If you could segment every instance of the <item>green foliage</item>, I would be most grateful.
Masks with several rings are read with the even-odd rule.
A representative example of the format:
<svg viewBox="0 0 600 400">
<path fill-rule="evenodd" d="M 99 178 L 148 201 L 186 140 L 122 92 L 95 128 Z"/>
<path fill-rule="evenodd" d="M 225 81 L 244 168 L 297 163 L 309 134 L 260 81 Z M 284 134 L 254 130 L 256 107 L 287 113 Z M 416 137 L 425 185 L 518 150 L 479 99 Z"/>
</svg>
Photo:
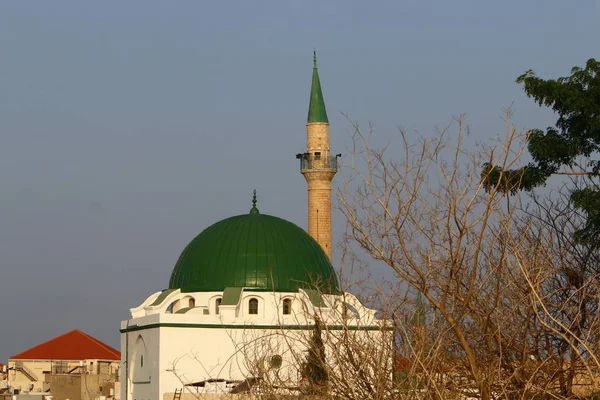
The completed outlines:
<svg viewBox="0 0 600 400">
<path fill-rule="evenodd" d="M 539 186 L 544 184 L 549 174 L 538 168 L 533 165 L 529 165 L 520 169 L 514 170 L 503 170 L 501 167 L 492 165 L 488 163 L 484 163 L 481 175 L 484 187 L 488 191 L 494 189 L 506 194 L 515 194 L 520 190 L 530 191 Z"/>
<path fill-rule="evenodd" d="M 526 94 L 541 106 L 550 107 L 558 116 L 555 127 L 548 127 L 545 132 L 539 129 L 528 131 L 528 150 L 534 161 L 525 167 L 514 170 L 503 170 L 497 166 L 484 163 L 481 177 L 486 190 L 496 189 L 503 193 L 514 194 L 519 190 L 531 191 L 536 187 L 544 185 L 547 179 L 564 167 L 568 167 L 567 173 L 587 176 L 588 180 L 588 187 L 582 190 L 573 190 L 571 199 L 576 207 L 585 212 L 588 218 L 585 227 L 574 234 L 580 243 L 597 243 L 600 236 L 600 192 L 597 179 L 600 175 L 600 160 L 594 159 L 600 149 L 600 63 L 594 59 L 589 59 L 584 68 L 574 67 L 570 76 L 547 80 L 537 77 L 531 69 L 517 78 L 516 82 L 522 85 Z M 581 164 L 582 159 L 586 160 Z"/>
<path fill-rule="evenodd" d="M 576 231 L 574 236 L 577 242 L 583 244 L 598 246 L 600 241 L 600 192 L 597 187 L 589 187 L 582 189 L 573 191 L 570 198 L 575 207 L 583 211 L 586 216 L 586 222 L 584 227 Z"/>
</svg>

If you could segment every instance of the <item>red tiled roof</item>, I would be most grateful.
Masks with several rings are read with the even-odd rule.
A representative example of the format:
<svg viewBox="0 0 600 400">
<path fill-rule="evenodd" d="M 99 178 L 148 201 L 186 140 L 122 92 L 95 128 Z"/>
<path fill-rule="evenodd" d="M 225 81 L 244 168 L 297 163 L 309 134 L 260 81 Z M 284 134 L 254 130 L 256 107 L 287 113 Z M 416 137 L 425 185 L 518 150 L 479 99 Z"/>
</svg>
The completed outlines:
<svg viewBox="0 0 600 400">
<path fill-rule="evenodd" d="M 113 360 L 120 360 L 120 352 L 85 333 L 79 330 L 74 330 L 45 342 L 10 357 L 9 360 L 14 359 L 41 360 L 83 360 L 90 359 Z"/>
</svg>

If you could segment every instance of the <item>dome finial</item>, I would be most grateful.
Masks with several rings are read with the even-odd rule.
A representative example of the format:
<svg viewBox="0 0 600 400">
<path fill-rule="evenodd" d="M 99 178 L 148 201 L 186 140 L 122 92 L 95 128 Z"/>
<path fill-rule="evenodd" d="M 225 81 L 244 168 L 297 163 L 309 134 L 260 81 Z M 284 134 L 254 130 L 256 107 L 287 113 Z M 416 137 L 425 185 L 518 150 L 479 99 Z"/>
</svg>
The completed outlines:
<svg viewBox="0 0 600 400">
<path fill-rule="evenodd" d="M 253 192 L 253 198 L 252 203 L 253 205 L 251 210 L 250 211 L 250 215 L 259 214 L 259 211 L 256 206 L 257 202 L 257 192 L 255 189 Z"/>
<path fill-rule="evenodd" d="M 316 49 L 314 49 L 313 52 L 313 68 L 317 68 L 317 62 Z"/>
</svg>

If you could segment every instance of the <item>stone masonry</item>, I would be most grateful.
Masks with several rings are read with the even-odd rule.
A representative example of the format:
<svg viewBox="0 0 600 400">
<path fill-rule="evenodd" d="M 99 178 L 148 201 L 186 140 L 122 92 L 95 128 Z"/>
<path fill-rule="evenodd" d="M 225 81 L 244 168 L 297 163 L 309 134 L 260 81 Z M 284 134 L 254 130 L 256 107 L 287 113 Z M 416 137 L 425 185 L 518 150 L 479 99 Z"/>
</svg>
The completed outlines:
<svg viewBox="0 0 600 400">
<path fill-rule="evenodd" d="M 302 172 L 308 184 L 308 232 L 322 247 L 331 261 L 332 257 L 331 205 L 331 182 L 337 170 L 330 165 L 330 148 L 328 134 L 329 123 L 307 123 L 307 152 L 311 157 L 315 157 L 315 153 L 320 153 L 321 166 L 318 160 L 313 160 L 311 169 L 303 169 Z"/>
</svg>

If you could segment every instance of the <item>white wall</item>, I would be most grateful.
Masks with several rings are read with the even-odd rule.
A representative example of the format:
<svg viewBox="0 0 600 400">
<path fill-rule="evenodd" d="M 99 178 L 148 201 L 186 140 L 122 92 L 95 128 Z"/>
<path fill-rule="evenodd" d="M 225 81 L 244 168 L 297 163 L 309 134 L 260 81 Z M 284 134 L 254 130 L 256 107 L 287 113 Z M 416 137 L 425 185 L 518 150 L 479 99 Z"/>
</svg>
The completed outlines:
<svg viewBox="0 0 600 400">
<path fill-rule="evenodd" d="M 295 293 L 257 292 L 243 291 L 238 304 L 234 306 L 221 306 L 216 314 L 215 300 L 222 296 L 222 292 L 181 293 L 177 289 L 156 306 L 151 305 L 160 293 L 153 294 L 141 306 L 131 309 L 133 319 L 121 323 L 122 336 L 122 352 L 123 362 L 129 361 L 128 384 L 122 379 L 122 400 L 148 400 L 161 397 L 183 387 L 185 383 L 201 381 L 212 378 L 222 378 L 228 380 L 242 380 L 250 376 L 256 376 L 259 368 L 268 369 L 273 356 L 278 355 L 282 357 L 282 366 L 277 369 L 277 377 L 289 383 L 299 380 L 298 372 L 305 357 L 305 350 L 314 326 L 314 315 L 318 315 L 327 326 L 338 327 L 344 324 L 355 327 L 378 327 L 385 323 L 376 319 L 374 311 L 366 308 L 352 295 L 325 295 L 326 307 L 314 307 L 307 295 L 302 291 Z M 259 300 L 258 315 L 249 314 L 248 304 L 251 297 Z M 286 297 L 292 299 L 292 311 L 290 315 L 283 315 L 283 301 Z M 183 314 L 177 314 L 177 310 L 188 307 L 190 298 L 194 298 L 195 308 Z M 342 312 L 344 303 L 350 304 L 357 314 Z M 145 349 L 144 370 L 140 364 L 141 349 Z"/>
<path fill-rule="evenodd" d="M 159 361 L 160 333 L 158 328 L 145 329 L 145 330 L 122 333 L 121 338 L 121 354 L 122 358 L 120 371 L 121 377 L 121 399 L 126 400 L 154 400 L 159 390 Z"/>
</svg>

